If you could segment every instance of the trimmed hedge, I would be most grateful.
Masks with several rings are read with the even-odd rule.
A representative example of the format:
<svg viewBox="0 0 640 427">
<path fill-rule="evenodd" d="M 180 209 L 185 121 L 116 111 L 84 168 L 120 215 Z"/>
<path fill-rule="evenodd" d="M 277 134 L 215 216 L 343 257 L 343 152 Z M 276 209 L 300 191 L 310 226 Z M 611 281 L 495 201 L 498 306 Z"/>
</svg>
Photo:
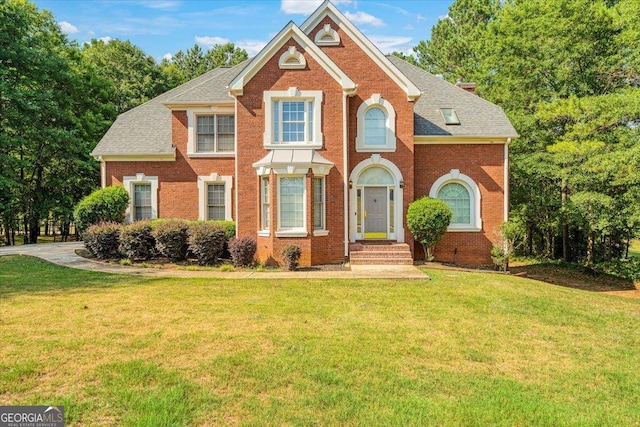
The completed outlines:
<svg viewBox="0 0 640 427">
<path fill-rule="evenodd" d="M 299 264 L 299 260 L 301 256 L 301 249 L 298 245 L 288 244 L 281 250 L 280 254 L 283 260 L 283 265 L 285 270 L 289 271 L 293 271 L 297 268 Z"/>
<path fill-rule="evenodd" d="M 82 199 L 74 209 L 74 221 L 77 228 L 81 233 L 91 225 L 103 222 L 110 222 L 123 223 L 126 209 L 129 202 L 129 194 L 122 186 L 111 186 L 102 189 L 98 189 Z"/>
<path fill-rule="evenodd" d="M 229 241 L 228 245 L 233 264 L 236 267 L 244 267 L 249 266 L 253 263 L 255 254 L 257 250 L 257 243 L 252 237 L 242 237 L 240 238 L 234 238 Z"/>
<path fill-rule="evenodd" d="M 226 241 L 225 230 L 222 225 L 214 222 L 194 222 L 189 225 L 188 232 L 188 249 L 197 257 L 199 264 L 204 265 L 213 264 L 223 253 Z"/>
<path fill-rule="evenodd" d="M 185 220 L 171 219 L 169 220 L 160 220 L 152 222 L 152 234 L 156 241 L 156 248 L 160 253 L 171 261 L 179 261 L 183 260 L 187 257 L 188 247 L 188 224 Z"/>
<path fill-rule="evenodd" d="M 124 256 L 131 260 L 147 260 L 154 257 L 156 253 L 156 241 L 152 234 L 152 228 L 151 221 L 145 220 L 138 221 L 125 225 L 122 229 L 120 236 L 120 249 Z"/>
<path fill-rule="evenodd" d="M 119 250 L 120 242 L 120 236 L 122 225 L 114 222 L 103 222 L 105 223 L 95 224 L 87 228 L 83 234 L 84 245 L 93 255 L 100 259 L 119 258 L 120 256 Z"/>
</svg>

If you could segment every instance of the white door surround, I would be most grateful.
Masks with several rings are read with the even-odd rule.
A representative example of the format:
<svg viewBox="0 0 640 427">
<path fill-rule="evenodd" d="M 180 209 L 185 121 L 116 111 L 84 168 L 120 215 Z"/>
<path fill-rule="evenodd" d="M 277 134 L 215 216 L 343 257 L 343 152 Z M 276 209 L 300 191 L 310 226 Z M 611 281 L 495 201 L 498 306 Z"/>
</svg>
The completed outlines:
<svg viewBox="0 0 640 427">
<path fill-rule="evenodd" d="M 404 243 L 403 195 L 403 177 L 399 169 L 389 160 L 382 158 L 380 154 L 373 154 L 371 157 L 360 162 L 352 171 L 349 178 L 349 239 L 351 243 L 358 240 L 371 239 L 393 240 Z M 377 212 L 377 221 L 386 221 L 386 229 L 381 231 L 376 229 L 381 227 L 365 220 L 367 202 L 370 208 L 376 203 L 372 200 L 364 200 L 369 197 L 377 198 L 384 194 L 386 199 L 377 205 L 385 210 L 385 215 L 381 217 L 381 212 Z M 367 226 L 377 228 L 367 232 Z"/>
</svg>

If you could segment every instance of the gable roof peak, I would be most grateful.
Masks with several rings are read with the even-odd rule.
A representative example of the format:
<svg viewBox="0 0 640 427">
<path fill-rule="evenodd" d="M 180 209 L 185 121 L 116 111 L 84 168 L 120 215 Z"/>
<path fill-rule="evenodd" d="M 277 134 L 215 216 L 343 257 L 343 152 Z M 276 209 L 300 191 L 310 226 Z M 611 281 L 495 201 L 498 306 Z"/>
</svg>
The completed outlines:
<svg viewBox="0 0 640 427">
<path fill-rule="evenodd" d="M 303 32 L 309 36 L 311 32 L 327 16 L 333 20 L 360 48 L 374 60 L 378 65 L 398 86 L 404 90 L 409 101 L 417 101 L 422 94 L 418 87 L 391 62 L 341 11 L 329 0 L 325 0 L 304 22 L 300 27 Z"/>
<path fill-rule="evenodd" d="M 352 94 L 356 91 L 357 85 L 306 35 L 293 21 L 290 21 L 249 63 L 232 81 L 229 86 L 229 93 L 233 96 L 238 96 L 242 95 L 244 87 L 258 72 L 290 39 L 294 40 L 340 84 L 345 92 Z"/>
</svg>

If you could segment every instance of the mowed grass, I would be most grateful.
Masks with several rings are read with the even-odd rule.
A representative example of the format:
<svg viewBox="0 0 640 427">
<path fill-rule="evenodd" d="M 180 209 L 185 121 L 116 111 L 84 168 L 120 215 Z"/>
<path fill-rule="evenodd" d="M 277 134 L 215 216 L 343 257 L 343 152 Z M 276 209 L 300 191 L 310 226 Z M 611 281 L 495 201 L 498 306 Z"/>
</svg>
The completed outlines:
<svg viewBox="0 0 640 427">
<path fill-rule="evenodd" d="M 0 257 L 0 405 L 64 405 L 68 426 L 167 426 L 260 425 L 385 426 L 391 425 L 556 426 L 632 426 L 640 424 L 640 301 L 581 291 L 505 275 L 431 270 L 432 281 L 374 280 L 266 280 L 162 279 L 112 275 L 61 268 L 30 257 Z"/>
<path fill-rule="evenodd" d="M 630 256 L 639 257 L 640 259 L 640 239 L 636 239 L 636 240 L 631 241 L 631 244 L 629 248 L 629 254 Z"/>
</svg>

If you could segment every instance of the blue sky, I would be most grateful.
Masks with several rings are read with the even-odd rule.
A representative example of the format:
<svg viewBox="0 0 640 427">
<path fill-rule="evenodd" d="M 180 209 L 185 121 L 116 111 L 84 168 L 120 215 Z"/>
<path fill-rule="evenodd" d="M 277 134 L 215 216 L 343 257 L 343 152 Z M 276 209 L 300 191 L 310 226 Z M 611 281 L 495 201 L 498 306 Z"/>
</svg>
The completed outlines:
<svg viewBox="0 0 640 427">
<path fill-rule="evenodd" d="M 82 43 L 95 38 L 107 40 L 117 38 L 130 41 L 160 61 L 163 57 L 199 44 L 203 49 L 229 41 L 245 49 L 252 57 L 283 27 L 291 20 L 300 25 L 315 9 L 322 0 L 256 0 L 252 1 L 200 0 L 32 0 L 39 8 L 51 11 L 63 31 L 72 39 Z M 433 25 L 444 16 L 453 0 L 335 0 L 334 4 L 386 54 L 396 50 L 411 54 L 411 48 L 421 40 L 428 39 Z"/>
</svg>

